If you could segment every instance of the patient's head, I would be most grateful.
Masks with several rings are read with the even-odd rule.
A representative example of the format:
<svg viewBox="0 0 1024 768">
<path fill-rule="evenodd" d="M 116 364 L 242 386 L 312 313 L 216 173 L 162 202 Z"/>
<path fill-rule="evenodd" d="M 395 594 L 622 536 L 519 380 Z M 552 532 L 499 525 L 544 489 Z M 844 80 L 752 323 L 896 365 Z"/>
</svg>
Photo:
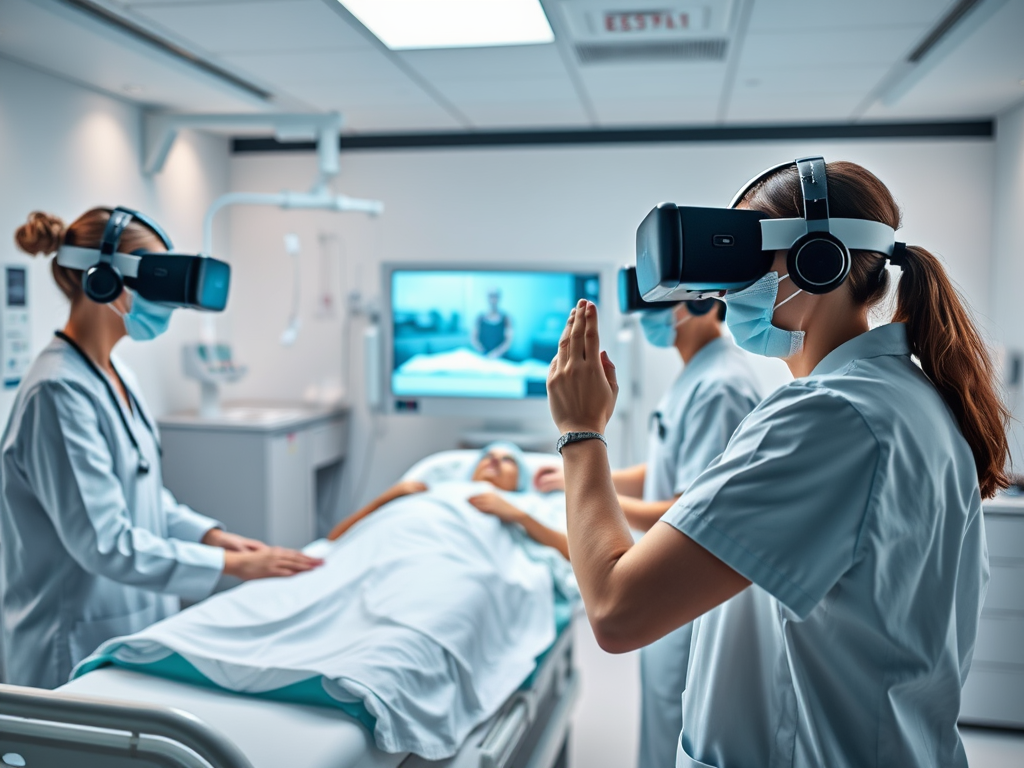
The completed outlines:
<svg viewBox="0 0 1024 768">
<path fill-rule="evenodd" d="M 489 482 L 501 490 L 512 491 L 522 490 L 528 475 L 523 468 L 523 458 L 520 449 L 513 444 L 501 442 L 491 444 L 484 448 L 470 478 L 474 481 L 484 481 Z"/>
</svg>

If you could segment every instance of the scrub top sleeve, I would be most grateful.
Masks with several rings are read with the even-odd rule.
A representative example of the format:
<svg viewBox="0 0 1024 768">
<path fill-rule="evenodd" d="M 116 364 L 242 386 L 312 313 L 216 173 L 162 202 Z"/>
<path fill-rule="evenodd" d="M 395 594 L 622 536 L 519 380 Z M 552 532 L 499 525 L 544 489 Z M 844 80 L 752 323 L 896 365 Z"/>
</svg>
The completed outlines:
<svg viewBox="0 0 1024 768">
<path fill-rule="evenodd" d="M 842 397 L 808 384 L 792 384 L 773 394 L 742 423 L 720 458 L 698 477 L 678 502 L 662 518 L 785 605 L 803 620 L 856 561 L 858 538 L 871 501 L 881 448 L 859 412 Z"/>
<path fill-rule="evenodd" d="M 674 494 L 683 494 L 689 486 L 712 461 L 723 453 L 730 439 L 742 420 L 757 406 L 757 401 L 728 385 L 716 384 L 699 393 L 687 411 L 683 427 L 685 438 L 679 450 L 674 480 Z"/>
<path fill-rule="evenodd" d="M 169 490 L 162 488 L 161 501 L 166 516 L 169 537 L 189 542 L 200 542 L 204 535 L 212 529 L 217 528 L 224 529 L 224 525 L 220 521 L 198 513 L 185 504 L 179 503 Z"/>
<path fill-rule="evenodd" d="M 25 432 L 22 464 L 28 480 L 66 550 L 84 570 L 128 585 L 199 600 L 211 593 L 223 569 L 224 555 L 221 549 L 162 537 L 145 528 L 134 527 L 107 440 L 98 417 L 96 405 L 88 395 L 65 382 L 47 382 L 29 397 L 23 418 L 33 427 Z"/>
</svg>

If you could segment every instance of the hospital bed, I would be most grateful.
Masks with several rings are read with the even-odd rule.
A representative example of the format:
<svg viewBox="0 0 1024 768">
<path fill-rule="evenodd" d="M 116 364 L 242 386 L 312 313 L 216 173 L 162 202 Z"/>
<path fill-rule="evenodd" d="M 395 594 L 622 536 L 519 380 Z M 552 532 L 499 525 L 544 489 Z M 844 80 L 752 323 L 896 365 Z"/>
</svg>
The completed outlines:
<svg viewBox="0 0 1024 768">
<path fill-rule="evenodd" d="M 183 768 L 498 768 L 565 768 L 571 712 L 580 686 L 573 662 L 573 621 L 567 621 L 531 676 L 492 717 L 475 728 L 454 756 L 444 761 L 427 761 L 415 755 L 385 753 L 377 748 L 369 731 L 356 720 L 332 708 L 273 701 L 190 684 L 117 667 L 103 667 L 78 678 L 54 692 L 0 685 L 0 765 L 42 768 L 73 765 L 77 768 L 147 768 L 166 765 Z M 452 451 L 434 455 L 413 467 L 404 478 L 429 481 L 436 474 L 469 465 L 478 454 L 474 451 Z M 544 454 L 527 454 L 531 469 L 555 459 Z"/>
</svg>

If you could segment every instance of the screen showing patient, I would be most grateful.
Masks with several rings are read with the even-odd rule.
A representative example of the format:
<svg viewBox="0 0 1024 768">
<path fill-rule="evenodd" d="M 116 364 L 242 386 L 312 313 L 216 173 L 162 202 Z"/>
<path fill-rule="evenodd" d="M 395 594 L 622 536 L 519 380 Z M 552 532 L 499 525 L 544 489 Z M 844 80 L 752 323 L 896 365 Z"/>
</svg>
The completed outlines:
<svg viewBox="0 0 1024 768">
<path fill-rule="evenodd" d="M 599 275 L 594 273 L 428 270 L 396 270 L 391 273 L 393 360 L 391 385 L 392 395 L 411 397 L 431 396 L 446 397 L 503 398 L 545 397 L 546 376 L 568 314 L 579 299 L 599 301 Z"/>
</svg>

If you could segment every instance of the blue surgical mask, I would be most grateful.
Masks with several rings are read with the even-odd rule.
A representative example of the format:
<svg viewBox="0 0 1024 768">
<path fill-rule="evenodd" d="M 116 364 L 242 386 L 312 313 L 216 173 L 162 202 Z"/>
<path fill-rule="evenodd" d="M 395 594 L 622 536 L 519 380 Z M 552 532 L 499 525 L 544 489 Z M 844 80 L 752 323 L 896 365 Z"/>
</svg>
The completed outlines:
<svg viewBox="0 0 1024 768">
<path fill-rule="evenodd" d="M 662 310 L 642 313 L 640 317 L 641 326 L 645 337 L 653 346 L 666 348 L 674 346 L 677 335 L 677 328 L 689 320 L 691 316 L 686 316 L 682 320 L 676 321 L 674 308 L 669 308 Z"/>
<path fill-rule="evenodd" d="M 805 332 L 783 330 L 773 325 L 771 321 L 775 310 L 804 291 L 799 290 L 776 305 L 780 283 L 787 278 L 788 274 L 780 278 L 777 272 L 770 272 L 750 286 L 736 292 L 727 292 L 724 297 L 727 307 L 726 322 L 738 346 L 752 353 L 770 357 L 787 358 L 799 352 L 803 347 Z"/>
<path fill-rule="evenodd" d="M 168 327 L 173 307 L 147 300 L 133 291 L 129 291 L 131 298 L 131 307 L 127 313 L 123 313 L 111 304 L 106 305 L 122 318 L 129 337 L 138 341 L 146 341 L 154 339 L 164 333 Z"/>
</svg>

